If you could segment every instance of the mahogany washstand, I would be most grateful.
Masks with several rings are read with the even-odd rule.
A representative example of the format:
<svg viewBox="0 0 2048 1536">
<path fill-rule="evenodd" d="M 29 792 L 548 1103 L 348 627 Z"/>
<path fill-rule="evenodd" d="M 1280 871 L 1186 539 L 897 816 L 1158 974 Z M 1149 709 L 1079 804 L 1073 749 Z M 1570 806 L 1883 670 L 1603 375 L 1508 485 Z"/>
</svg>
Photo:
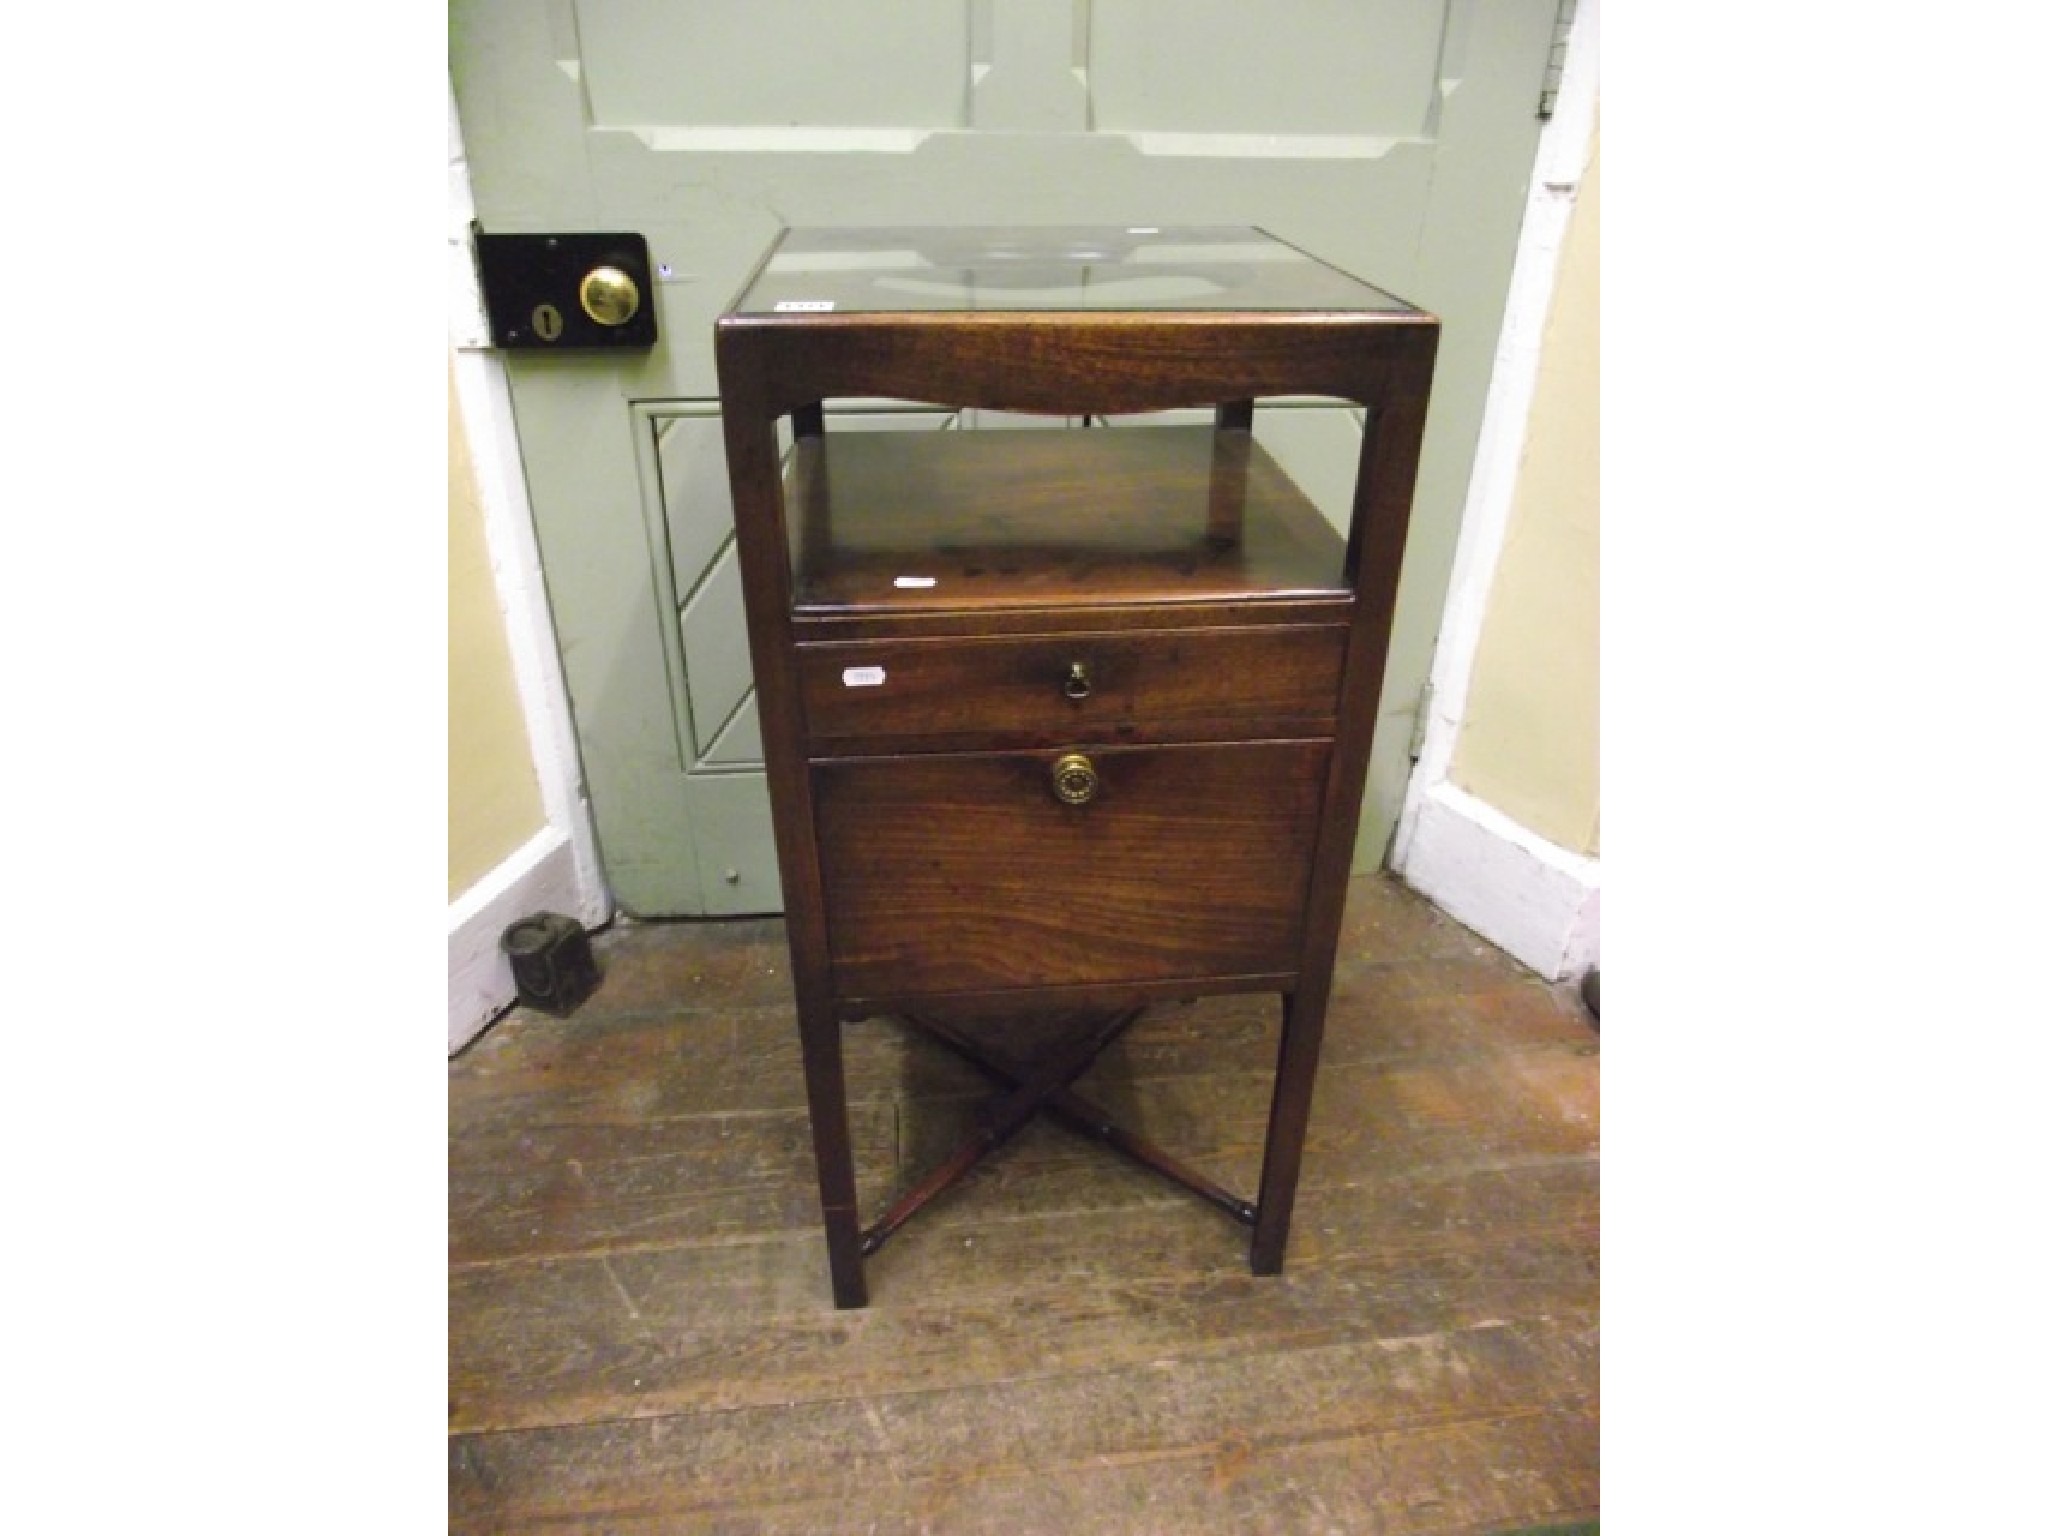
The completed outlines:
<svg viewBox="0 0 2048 1536">
<path fill-rule="evenodd" d="M 1437 319 L 1254 228 L 794 229 L 781 238 L 715 333 L 724 429 L 833 1293 L 841 1308 L 866 1304 L 865 1253 L 1040 1108 L 1135 1157 L 1250 1225 L 1251 1270 L 1278 1273 L 1285 1253 L 1438 341 Z M 1242 1200 L 1106 1118 L 1070 1084 L 1148 1003 L 1247 990 L 1280 994 L 1282 1031 L 1256 1201 Z M 966 1144 L 863 1230 L 859 1214 L 842 1069 L 841 1022 L 886 1012 L 920 1026 L 1007 1084 Z M 1251 433 L 1255 401 L 1313 396 L 1364 408 L 1362 445 L 1344 530 L 1321 514 Z M 888 401 L 1067 418 L 1068 430 L 826 431 L 826 401 Z M 996 1046 L 961 1021 L 1008 1020 Z M 1173 410 L 1168 425 L 1111 419 Z"/>
</svg>

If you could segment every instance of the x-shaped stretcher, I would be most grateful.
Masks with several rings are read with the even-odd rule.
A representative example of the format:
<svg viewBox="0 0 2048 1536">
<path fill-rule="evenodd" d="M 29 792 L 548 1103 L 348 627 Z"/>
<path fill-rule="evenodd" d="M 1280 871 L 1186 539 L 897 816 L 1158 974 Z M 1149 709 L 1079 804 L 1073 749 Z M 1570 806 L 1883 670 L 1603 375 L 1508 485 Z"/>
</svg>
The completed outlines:
<svg viewBox="0 0 2048 1536">
<path fill-rule="evenodd" d="M 1007 1141 L 1041 1110 L 1206 1200 L 1247 1226 L 1256 1223 L 1257 1206 L 1237 1197 L 1145 1139 L 1116 1125 L 1103 1110 L 1070 1087 L 1145 1010 L 1132 1009 L 1085 1023 L 1070 1039 L 1035 1061 L 1025 1062 L 983 1044 L 941 1018 L 918 1014 L 899 1014 L 905 1023 L 948 1046 L 956 1054 L 1010 1087 L 981 1110 L 971 1132 L 948 1157 L 938 1164 L 861 1234 L 861 1254 L 872 1255 L 898 1228 Z"/>
</svg>

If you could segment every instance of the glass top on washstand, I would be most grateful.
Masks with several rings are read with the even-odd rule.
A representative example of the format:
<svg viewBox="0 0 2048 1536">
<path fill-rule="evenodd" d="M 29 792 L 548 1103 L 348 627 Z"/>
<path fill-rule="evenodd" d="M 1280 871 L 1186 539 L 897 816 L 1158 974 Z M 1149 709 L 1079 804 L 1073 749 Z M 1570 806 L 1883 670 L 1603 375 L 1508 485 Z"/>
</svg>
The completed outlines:
<svg viewBox="0 0 2048 1536">
<path fill-rule="evenodd" d="M 743 315 L 857 312 L 1150 311 L 1244 311 L 1414 314 L 1414 307 L 1250 226 L 1154 227 L 1062 226 L 1014 228 L 804 228 L 788 230 L 733 309 Z"/>
</svg>

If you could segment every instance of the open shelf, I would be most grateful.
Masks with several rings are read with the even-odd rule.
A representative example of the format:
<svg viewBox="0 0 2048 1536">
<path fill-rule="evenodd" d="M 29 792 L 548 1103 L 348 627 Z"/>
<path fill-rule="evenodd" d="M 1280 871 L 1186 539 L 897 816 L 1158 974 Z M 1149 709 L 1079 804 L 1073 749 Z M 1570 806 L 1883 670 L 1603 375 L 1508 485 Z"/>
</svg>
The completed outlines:
<svg viewBox="0 0 2048 1536">
<path fill-rule="evenodd" d="M 1133 426 L 1111 428 L 834 434 L 798 440 L 785 474 L 796 616 L 1220 601 L 1344 595 L 1344 541 L 1267 452 L 1246 433 L 1201 426 Z"/>
</svg>

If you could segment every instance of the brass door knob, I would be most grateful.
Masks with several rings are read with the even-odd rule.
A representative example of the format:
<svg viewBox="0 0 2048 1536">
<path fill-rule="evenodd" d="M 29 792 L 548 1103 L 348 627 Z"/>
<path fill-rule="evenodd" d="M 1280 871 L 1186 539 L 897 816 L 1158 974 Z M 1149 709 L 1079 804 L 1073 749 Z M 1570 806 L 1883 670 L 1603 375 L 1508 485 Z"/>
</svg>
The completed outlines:
<svg viewBox="0 0 2048 1536">
<path fill-rule="evenodd" d="M 1095 768 L 1087 756 L 1076 752 L 1062 757 L 1052 766 L 1052 786 L 1055 796 L 1065 804 L 1078 806 L 1086 804 L 1093 799 L 1099 786 L 1099 777 Z"/>
<path fill-rule="evenodd" d="M 592 269 L 583 279 L 579 289 L 579 301 L 584 311 L 593 321 L 606 326 L 621 326 L 633 318 L 640 306 L 640 290 L 630 275 L 615 266 L 603 265 Z"/>
<path fill-rule="evenodd" d="M 1087 698 L 1092 691 L 1092 677 L 1088 663 L 1081 661 L 1071 663 L 1063 684 L 1063 691 L 1066 697 L 1077 701 Z"/>
</svg>

